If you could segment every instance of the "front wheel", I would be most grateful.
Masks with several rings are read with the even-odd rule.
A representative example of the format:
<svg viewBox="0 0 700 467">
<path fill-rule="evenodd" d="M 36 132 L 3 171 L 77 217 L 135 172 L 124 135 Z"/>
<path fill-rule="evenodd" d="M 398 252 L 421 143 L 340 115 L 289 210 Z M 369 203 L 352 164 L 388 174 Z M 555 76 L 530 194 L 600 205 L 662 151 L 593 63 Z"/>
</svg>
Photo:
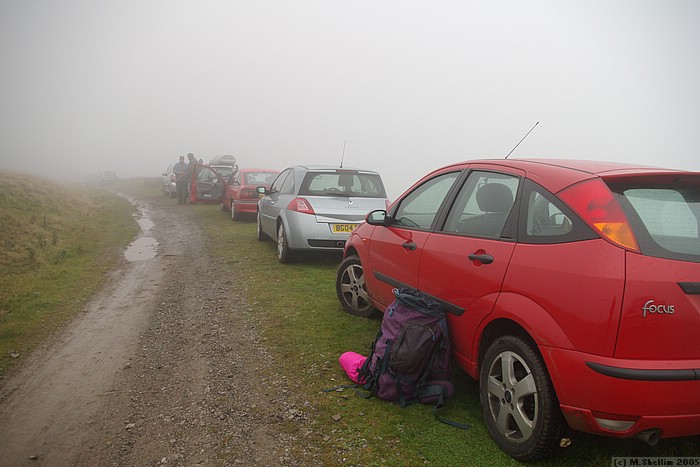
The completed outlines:
<svg viewBox="0 0 700 467">
<path fill-rule="evenodd" d="M 256 218 L 256 224 L 257 240 L 260 241 L 264 241 L 268 238 L 267 237 L 263 231 L 262 229 L 261 216 L 260 212 L 258 211 Z"/>
<path fill-rule="evenodd" d="M 378 310 L 371 305 L 366 288 L 365 278 L 363 268 L 359 257 L 354 255 L 348 257 L 342 261 L 338 269 L 336 279 L 336 291 L 338 298 L 346 312 L 355 316 L 370 317 L 378 314 Z"/>
<path fill-rule="evenodd" d="M 484 356 L 480 374 L 480 394 L 483 416 L 491 436 L 501 449 L 515 459 L 521 461 L 536 461 L 547 457 L 558 444 L 562 426 L 562 417 L 558 401 L 546 368 L 542 359 L 533 344 L 519 337 L 507 335 L 498 338 L 490 345 Z"/>
<path fill-rule="evenodd" d="M 294 257 L 294 253 L 289 247 L 285 230 L 284 225 L 281 221 L 278 228 L 277 245 L 277 255 L 279 263 L 288 263 L 293 261 Z"/>
</svg>

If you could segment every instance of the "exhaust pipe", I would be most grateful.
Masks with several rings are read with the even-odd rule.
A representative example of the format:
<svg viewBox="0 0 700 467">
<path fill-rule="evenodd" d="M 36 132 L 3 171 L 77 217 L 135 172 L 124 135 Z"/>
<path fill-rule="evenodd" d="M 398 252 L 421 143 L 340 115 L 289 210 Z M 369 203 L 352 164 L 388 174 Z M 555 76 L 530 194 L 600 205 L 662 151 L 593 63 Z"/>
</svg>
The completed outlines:
<svg viewBox="0 0 700 467">
<path fill-rule="evenodd" d="M 650 446 L 655 446 L 659 442 L 661 433 L 661 429 L 649 429 L 639 433 L 634 436 L 638 439 L 642 441 Z"/>
</svg>

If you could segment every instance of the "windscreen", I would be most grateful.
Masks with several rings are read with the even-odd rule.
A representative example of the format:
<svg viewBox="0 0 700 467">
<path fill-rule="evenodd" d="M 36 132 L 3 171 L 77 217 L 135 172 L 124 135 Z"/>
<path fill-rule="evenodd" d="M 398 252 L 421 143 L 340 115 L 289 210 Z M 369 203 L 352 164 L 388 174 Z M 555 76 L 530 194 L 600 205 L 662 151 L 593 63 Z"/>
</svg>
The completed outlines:
<svg viewBox="0 0 700 467">
<path fill-rule="evenodd" d="M 383 184 L 379 175 L 375 173 L 370 173 L 355 171 L 335 171 L 333 172 L 311 172 L 307 173 L 302 183 L 299 194 L 309 196 L 343 196 L 352 197 L 385 198 L 386 196 Z"/>
<path fill-rule="evenodd" d="M 700 262 L 700 177 L 680 177 L 673 179 L 664 178 L 657 181 L 650 180 L 622 183 L 618 182 L 610 185 L 627 214 L 629 218 L 643 254 L 651 256 Z"/>
<path fill-rule="evenodd" d="M 262 171 L 260 172 L 247 172 L 243 174 L 244 182 L 245 185 L 270 185 L 277 176 L 279 172 L 266 172 Z"/>
</svg>

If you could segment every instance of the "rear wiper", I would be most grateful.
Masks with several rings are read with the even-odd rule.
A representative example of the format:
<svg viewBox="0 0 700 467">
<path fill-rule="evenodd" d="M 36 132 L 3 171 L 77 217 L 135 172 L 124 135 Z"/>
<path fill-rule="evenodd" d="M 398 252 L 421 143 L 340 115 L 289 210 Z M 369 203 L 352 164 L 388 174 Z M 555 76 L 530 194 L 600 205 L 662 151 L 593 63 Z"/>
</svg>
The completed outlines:
<svg viewBox="0 0 700 467">
<path fill-rule="evenodd" d="M 339 191 L 331 190 L 326 190 L 324 195 L 331 196 L 350 197 L 355 195 L 354 193 L 350 192 Z"/>
</svg>

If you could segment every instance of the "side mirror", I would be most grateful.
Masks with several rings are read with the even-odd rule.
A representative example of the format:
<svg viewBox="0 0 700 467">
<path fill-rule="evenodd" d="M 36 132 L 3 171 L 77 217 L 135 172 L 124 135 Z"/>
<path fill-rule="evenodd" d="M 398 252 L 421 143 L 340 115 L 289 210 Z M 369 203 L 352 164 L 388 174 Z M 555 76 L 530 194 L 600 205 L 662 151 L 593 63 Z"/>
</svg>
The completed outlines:
<svg viewBox="0 0 700 467">
<path fill-rule="evenodd" d="M 257 186 L 256 189 L 257 193 L 261 195 L 262 196 L 268 194 L 268 192 L 265 186 Z"/>
<path fill-rule="evenodd" d="M 365 219 L 368 224 L 376 226 L 382 226 L 386 225 L 387 219 L 387 214 L 386 210 L 375 210 L 368 213 Z"/>
</svg>

